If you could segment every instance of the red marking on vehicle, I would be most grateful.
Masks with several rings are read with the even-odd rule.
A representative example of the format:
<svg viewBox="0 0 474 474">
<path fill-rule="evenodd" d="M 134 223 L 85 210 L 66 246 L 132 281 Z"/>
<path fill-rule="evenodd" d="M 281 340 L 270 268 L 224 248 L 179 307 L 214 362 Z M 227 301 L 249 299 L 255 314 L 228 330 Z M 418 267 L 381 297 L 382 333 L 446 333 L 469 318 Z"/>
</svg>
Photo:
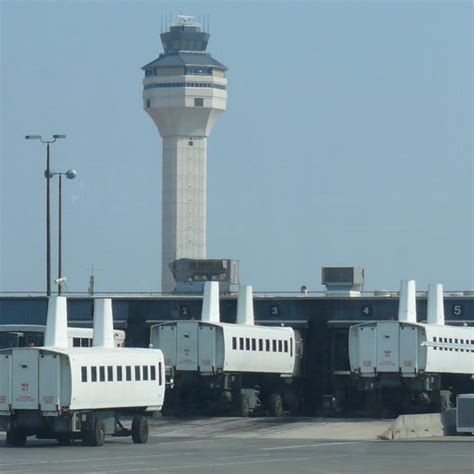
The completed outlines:
<svg viewBox="0 0 474 474">
<path fill-rule="evenodd" d="M 413 361 L 409 360 L 408 361 L 404 361 L 404 366 L 407 367 L 412 367 L 413 365 Z"/>
<path fill-rule="evenodd" d="M 33 401 L 33 398 L 31 396 L 25 395 L 23 395 L 16 398 L 16 401 L 22 402 Z"/>
<path fill-rule="evenodd" d="M 44 396 L 43 397 L 43 401 L 45 404 L 49 404 L 53 403 L 54 399 L 54 396 L 52 395 L 46 395 Z"/>
<path fill-rule="evenodd" d="M 0 403 L 5 403 L 6 401 L 6 395 L 0 395 Z"/>
<path fill-rule="evenodd" d="M 363 365 L 364 367 L 368 367 L 372 366 L 372 361 L 370 360 L 365 360 L 364 362 L 363 360 Z"/>
</svg>

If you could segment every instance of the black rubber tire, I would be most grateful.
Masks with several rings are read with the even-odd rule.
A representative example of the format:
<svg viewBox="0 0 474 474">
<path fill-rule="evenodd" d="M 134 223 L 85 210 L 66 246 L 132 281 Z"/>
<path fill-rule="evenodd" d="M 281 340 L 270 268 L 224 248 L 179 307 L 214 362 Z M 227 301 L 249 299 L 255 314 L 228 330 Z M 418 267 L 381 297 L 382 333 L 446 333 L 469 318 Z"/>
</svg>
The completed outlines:
<svg viewBox="0 0 474 474">
<path fill-rule="evenodd" d="M 98 447 L 103 446 L 105 439 L 105 423 L 101 420 L 97 420 L 95 423 L 94 429 L 85 433 L 83 437 L 83 444 L 87 446 L 91 446 Z"/>
<path fill-rule="evenodd" d="M 16 430 L 14 431 L 8 431 L 6 434 L 6 444 L 7 446 L 18 447 L 22 447 L 25 445 L 27 436 L 21 431 Z"/>
<path fill-rule="evenodd" d="M 271 416 L 277 417 L 281 417 L 283 414 L 283 401 L 281 395 L 278 393 L 272 393 L 269 398 L 268 405 L 269 411 Z"/>
<path fill-rule="evenodd" d="M 290 390 L 285 393 L 283 397 L 284 407 L 285 407 L 287 411 L 289 411 L 292 416 L 294 416 L 298 413 L 299 409 L 299 407 L 298 398 L 296 394 L 293 390 Z"/>
<path fill-rule="evenodd" d="M 250 415 L 250 401 L 248 396 L 244 394 L 240 396 L 240 399 L 239 416 L 244 417 L 249 417 Z"/>
<path fill-rule="evenodd" d="M 143 416 L 137 415 L 133 417 L 132 424 L 132 428 L 131 432 L 132 440 L 135 444 L 143 444 L 147 443 L 149 435 L 149 428 L 147 420 Z"/>
</svg>

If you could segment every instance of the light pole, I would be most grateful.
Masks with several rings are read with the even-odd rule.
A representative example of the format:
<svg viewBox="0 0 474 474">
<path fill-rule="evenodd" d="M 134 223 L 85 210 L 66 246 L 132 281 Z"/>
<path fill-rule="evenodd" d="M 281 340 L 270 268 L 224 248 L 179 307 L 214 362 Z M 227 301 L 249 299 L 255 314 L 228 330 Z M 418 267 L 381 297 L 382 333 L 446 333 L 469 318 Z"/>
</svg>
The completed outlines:
<svg viewBox="0 0 474 474">
<path fill-rule="evenodd" d="M 51 140 L 45 140 L 39 135 L 26 135 L 24 139 L 32 139 L 39 140 L 46 145 L 46 168 L 45 172 L 46 182 L 46 293 L 48 297 L 51 296 L 51 243 L 50 220 L 50 184 L 49 180 L 50 176 L 50 144 L 53 143 L 58 139 L 65 139 L 67 135 L 61 134 L 54 134 Z"/>
<path fill-rule="evenodd" d="M 59 177 L 58 182 L 58 276 L 56 281 L 58 286 L 57 291 L 58 296 L 62 295 L 61 294 L 61 287 L 65 279 L 62 275 L 62 176 L 66 176 L 70 180 L 74 179 L 77 175 L 76 170 L 72 169 L 65 172 L 56 172 L 50 171 L 48 178 L 52 178 L 56 175 Z"/>
</svg>

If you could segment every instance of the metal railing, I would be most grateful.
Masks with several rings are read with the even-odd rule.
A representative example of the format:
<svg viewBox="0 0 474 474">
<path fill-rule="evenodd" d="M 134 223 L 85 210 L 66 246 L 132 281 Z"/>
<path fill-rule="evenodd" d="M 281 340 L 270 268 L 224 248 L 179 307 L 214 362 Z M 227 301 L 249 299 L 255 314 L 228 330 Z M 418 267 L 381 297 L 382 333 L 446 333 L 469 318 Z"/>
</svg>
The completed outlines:
<svg viewBox="0 0 474 474">
<path fill-rule="evenodd" d="M 348 298 L 352 299 L 367 298 L 399 298 L 399 291 L 389 291 L 383 292 L 379 290 L 359 292 L 356 296 L 352 295 L 350 296 L 343 291 L 339 296 L 337 292 L 313 291 L 308 291 L 303 294 L 301 291 L 270 291 L 254 290 L 253 295 L 259 298 L 332 298 Z M 90 293 L 86 291 L 81 292 L 75 291 L 66 291 L 62 289 L 62 296 L 89 298 L 96 297 L 106 297 L 141 298 L 149 297 L 152 298 L 200 298 L 202 293 L 178 293 L 123 291 L 105 291 Z M 44 291 L 0 291 L 0 297 L 44 297 L 46 296 Z M 451 297 L 474 298 L 474 290 L 447 290 L 443 292 L 445 297 Z M 427 297 L 427 291 L 417 291 L 416 294 L 419 298 Z M 221 297 L 235 297 L 238 293 L 221 293 Z"/>
</svg>

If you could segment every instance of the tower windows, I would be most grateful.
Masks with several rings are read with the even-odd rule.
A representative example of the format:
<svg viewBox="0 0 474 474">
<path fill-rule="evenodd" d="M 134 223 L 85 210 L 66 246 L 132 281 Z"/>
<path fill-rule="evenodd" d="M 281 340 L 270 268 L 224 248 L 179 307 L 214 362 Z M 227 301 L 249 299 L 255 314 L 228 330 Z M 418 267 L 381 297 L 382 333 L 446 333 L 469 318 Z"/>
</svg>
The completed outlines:
<svg viewBox="0 0 474 474">
<path fill-rule="evenodd" d="M 226 90 L 226 86 L 222 84 L 208 83 L 204 82 L 200 83 L 196 82 L 182 82 L 174 83 L 163 82 L 159 83 L 155 83 L 149 84 L 144 85 L 144 90 L 155 88 L 180 88 L 184 87 L 188 88 L 192 87 L 199 88 L 210 88 L 222 90 Z"/>
<path fill-rule="evenodd" d="M 208 67 L 185 67 L 185 74 L 188 75 L 212 75 L 212 68 Z"/>
<path fill-rule="evenodd" d="M 197 107 L 203 107 L 204 103 L 203 102 L 203 98 L 194 98 L 194 106 Z"/>
<path fill-rule="evenodd" d="M 146 108 L 150 108 L 151 106 L 151 99 L 146 99 Z"/>
</svg>

